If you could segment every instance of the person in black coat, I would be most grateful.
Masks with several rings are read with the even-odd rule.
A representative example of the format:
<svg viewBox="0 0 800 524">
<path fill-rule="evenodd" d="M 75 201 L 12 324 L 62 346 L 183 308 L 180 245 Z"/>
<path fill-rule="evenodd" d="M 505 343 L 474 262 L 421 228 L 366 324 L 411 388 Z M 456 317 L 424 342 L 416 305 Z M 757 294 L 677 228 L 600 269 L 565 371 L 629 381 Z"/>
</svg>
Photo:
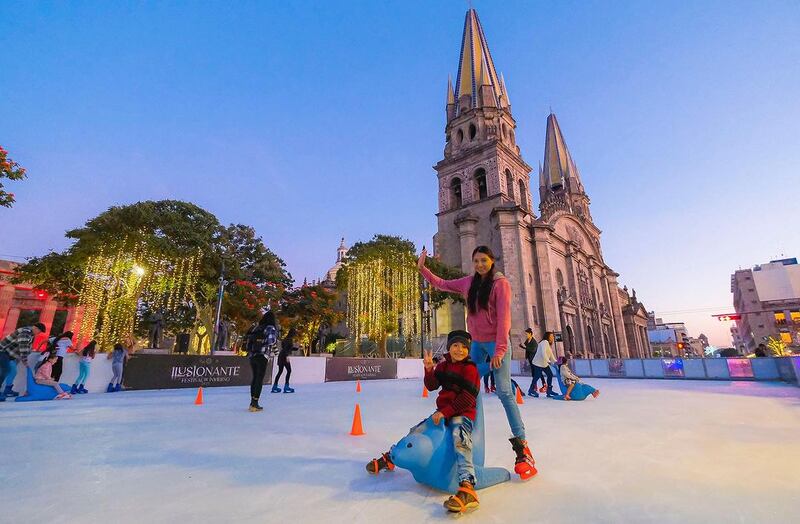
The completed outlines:
<svg viewBox="0 0 800 524">
<path fill-rule="evenodd" d="M 296 335 L 296 330 L 291 328 L 286 337 L 282 340 L 281 349 L 278 355 L 278 372 L 274 380 L 272 389 L 272 393 L 276 393 L 281 392 L 281 388 L 277 385 L 284 370 L 286 370 L 285 383 L 283 390 L 284 393 L 293 393 L 294 389 L 289 386 L 289 382 L 291 374 L 291 364 L 288 359 L 289 356 L 294 349 L 294 339 Z"/>
</svg>

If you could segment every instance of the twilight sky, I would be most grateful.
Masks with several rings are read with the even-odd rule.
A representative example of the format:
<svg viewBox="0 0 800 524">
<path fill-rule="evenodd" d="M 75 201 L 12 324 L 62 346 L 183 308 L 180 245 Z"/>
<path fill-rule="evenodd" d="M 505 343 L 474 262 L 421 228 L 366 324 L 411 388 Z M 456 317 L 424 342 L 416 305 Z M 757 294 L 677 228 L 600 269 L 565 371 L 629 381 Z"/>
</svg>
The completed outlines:
<svg viewBox="0 0 800 524">
<path fill-rule="evenodd" d="M 47 2 L 5 1 L 0 3 L 0 143 L 30 172 L 28 181 L 8 184 L 19 200 L 12 210 L 0 209 L 0 258 L 33 256 L 68 245 L 62 234 L 115 204 L 166 198 L 189 200 L 216 214 L 222 222 L 252 224 L 270 248 L 282 257 L 296 281 L 321 277 L 334 260 L 340 236 L 350 244 L 378 233 L 398 234 L 429 247 L 436 227 L 437 187 L 433 166 L 443 155 L 446 75 L 455 75 L 466 1 L 342 2 Z M 731 311 L 730 276 L 733 271 L 782 256 L 800 256 L 797 218 L 800 166 L 800 4 L 795 1 L 612 2 L 590 1 L 475 1 L 498 72 L 504 73 L 518 127 L 517 141 L 527 162 L 535 167 L 542 158 L 546 116 L 552 106 L 592 202 L 592 215 L 603 232 L 604 257 L 649 308 L 668 321 L 686 321 L 692 336 L 704 331 L 715 345 L 729 345 L 728 327 L 709 315 Z"/>
</svg>

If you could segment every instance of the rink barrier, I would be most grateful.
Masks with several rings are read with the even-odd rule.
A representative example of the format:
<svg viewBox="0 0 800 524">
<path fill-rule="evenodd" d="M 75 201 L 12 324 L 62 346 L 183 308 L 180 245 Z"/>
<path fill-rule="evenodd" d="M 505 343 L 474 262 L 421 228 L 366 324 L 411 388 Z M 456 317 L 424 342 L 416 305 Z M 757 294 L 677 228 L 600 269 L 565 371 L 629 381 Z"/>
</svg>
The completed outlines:
<svg viewBox="0 0 800 524">
<path fill-rule="evenodd" d="M 661 379 L 770 381 L 781 381 L 793 383 L 800 386 L 800 357 L 764 357 L 762 358 L 724 358 L 702 359 L 666 358 L 658 359 L 575 359 L 571 361 L 571 367 L 578 376 L 600 378 L 638 378 Z M 512 366 L 512 375 L 527 375 L 527 365 Z"/>
</svg>

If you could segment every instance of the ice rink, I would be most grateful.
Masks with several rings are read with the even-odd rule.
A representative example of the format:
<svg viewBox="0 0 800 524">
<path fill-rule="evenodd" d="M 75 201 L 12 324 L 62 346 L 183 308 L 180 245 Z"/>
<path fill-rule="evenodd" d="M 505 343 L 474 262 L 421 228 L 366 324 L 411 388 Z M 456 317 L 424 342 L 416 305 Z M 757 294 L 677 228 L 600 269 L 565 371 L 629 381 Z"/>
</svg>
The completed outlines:
<svg viewBox="0 0 800 524">
<path fill-rule="evenodd" d="M 205 405 L 194 406 L 195 389 L 83 395 L 71 401 L 0 404 L 0 441 L 3 445 L 0 499 L 0 523 L 106 523 L 247 522 L 293 524 L 313 522 L 438 522 L 452 519 L 441 506 L 446 496 L 416 483 L 406 470 L 368 477 L 364 464 L 403 436 L 411 426 L 433 411 L 435 394 L 421 399 L 422 380 L 364 381 L 362 393 L 355 393 L 354 382 L 298 386 L 294 395 L 263 393 L 264 413 L 248 413 L 249 393 L 246 388 L 205 388 Z M 681 523 L 800 522 L 800 388 L 782 384 L 605 379 L 588 381 L 603 391 L 597 400 L 566 402 L 526 397 L 521 409 L 540 474 L 527 482 L 514 481 L 479 492 L 481 509 L 458 519 L 471 522 L 614 523 L 669 522 Z M 487 465 L 514 467 L 508 426 L 499 401 L 492 394 L 484 398 L 487 427 Z M 355 402 L 360 402 L 366 436 L 352 438 L 349 434 Z M 527 389 L 529 379 L 519 381 Z"/>
</svg>

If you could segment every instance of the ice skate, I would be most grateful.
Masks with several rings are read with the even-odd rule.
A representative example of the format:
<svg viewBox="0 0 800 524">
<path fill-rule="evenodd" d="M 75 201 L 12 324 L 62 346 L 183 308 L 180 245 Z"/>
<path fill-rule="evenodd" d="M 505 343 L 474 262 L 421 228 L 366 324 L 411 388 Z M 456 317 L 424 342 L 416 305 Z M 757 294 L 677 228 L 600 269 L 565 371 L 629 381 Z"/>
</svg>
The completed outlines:
<svg viewBox="0 0 800 524">
<path fill-rule="evenodd" d="M 281 389 L 276 383 L 271 389 L 271 393 L 281 393 Z"/>
<path fill-rule="evenodd" d="M 366 466 L 366 470 L 371 474 L 377 474 L 381 471 L 385 470 L 389 471 L 393 471 L 395 467 L 390 458 L 388 453 L 383 453 L 380 457 L 369 462 Z"/>
<path fill-rule="evenodd" d="M 263 407 L 261 407 L 258 403 L 258 399 L 254 398 L 252 398 L 249 408 L 250 413 L 251 412 L 258 412 L 263 411 Z"/>
<path fill-rule="evenodd" d="M 109 383 L 109 384 L 106 391 L 108 393 L 110 393 L 115 391 L 113 383 Z"/>
<path fill-rule="evenodd" d="M 20 396 L 19 395 L 19 393 L 14 391 L 13 390 L 11 385 L 7 385 L 3 393 L 6 397 L 11 397 L 11 398 Z"/>
<path fill-rule="evenodd" d="M 449 511 L 455 513 L 461 513 L 479 508 L 479 502 L 475 491 L 472 485 L 468 482 L 462 482 L 457 493 L 445 501 L 443 505 Z"/>
<path fill-rule="evenodd" d="M 88 391 L 85 387 L 84 384 L 80 384 L 78 388 L 78 393 L 80 394 L 84 394 L 88 393 Z"/>
<path fill-rule="evenodd" d="M 591 393 L 591 395 L 594 397 L 592 398 L 597 398 L 599 395 L 601 390 L 597 389 L 596 390 Z"/>
<path fill-rule="evenodd" d="M 73 395 L 77 394 L 79 391 L 78 385 L 77 384 L 73 384 L 71 389 L 70 394 Z"/>
<path fill-rule="evenodd" d="M 509 439 L 516 454 L 515 465 L 515 472 L 520 475 L 522 480 L 526 480 L 537 474 L 537 471 L 535 467 L 535 461 L 527 445 L 527 442 L 517 437 Z"/>
<path fill-rule="evenodd" d="M 287 385 L 285 385 L 285 386 L 283 389 L 283 393 L 294 393 L 295 391 L 294 389 Z"/>
</svg>

